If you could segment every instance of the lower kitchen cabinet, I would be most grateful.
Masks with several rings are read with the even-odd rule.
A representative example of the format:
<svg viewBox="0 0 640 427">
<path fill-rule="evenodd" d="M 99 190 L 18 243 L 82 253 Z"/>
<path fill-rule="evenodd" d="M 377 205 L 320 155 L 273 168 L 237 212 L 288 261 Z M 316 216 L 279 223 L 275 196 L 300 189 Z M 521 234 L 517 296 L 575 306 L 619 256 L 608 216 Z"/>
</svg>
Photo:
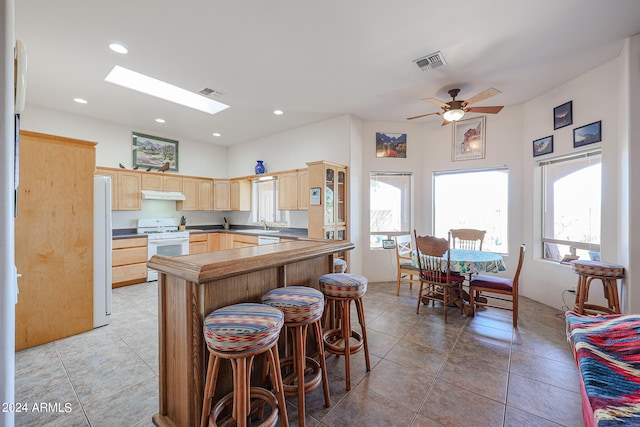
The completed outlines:
<svg viewBox="0 0 640 427">
<path fill-rule="evenodd" d="M 197 234 L 191 233 L 189 237 L 190 245 L 189 254 L 192 254 L 208 252 L 208 237 L 207 233 L 199 233 Z"/>
<path fill-rule="evenodd" d="M 236 248 L 250 246 L 254 246 L 258 245 L 258 236 L 251 236 L 238 234 L 233 236 L 233 248 Z"/>
<path fill-rule="evenodd" d="M 140 237 L 134 238 L 114 239 L 112 243 L 112 283 L 114 288 L 138 283 L 146 282 L 147 277 L 147 237 Z"/>
</svg>

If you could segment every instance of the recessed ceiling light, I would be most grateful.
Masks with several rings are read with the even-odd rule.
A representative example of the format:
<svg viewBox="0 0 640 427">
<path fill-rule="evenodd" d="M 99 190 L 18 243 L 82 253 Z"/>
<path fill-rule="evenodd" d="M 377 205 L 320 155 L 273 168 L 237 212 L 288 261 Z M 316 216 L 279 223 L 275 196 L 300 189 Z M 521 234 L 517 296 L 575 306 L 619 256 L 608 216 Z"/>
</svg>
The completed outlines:
<svg viewBox="0 0 640 427">
<path fill-rule="evenodd" d="M 158 123 L 164 123 L 166 122 L 165 119 L 160 118 L 156 118 L 155 121 Z"/>
<path fill-rule="evenodd" d="M 124 54 L 128 53 L 128 52 L 127 48 L 122 45 L 118 43 L 111 43 L 109 46 L 109 48 L 113 51 L 117 53 Z"/>
<path fill-rule="evenodd" d="M 216 132 L 215 131 L 212 135 L 215 137 L 220 137 L 221 135 L 220 133 Z"/>
<path fill-rule="evenodd" d="M 281 110 L 275 110 L 272 112 L 276 115 L 282 115 L 285 113 Z"/>
<path fill-rule="evenodd" d="M 74 98 L 73 100 L 78 103 L 83 104 L 87 104 L 88 102 L 88 101 L 82 98 Z"/>
<path fill-rule="evenodd" d="M 228 105 L 219 102 L 156 79 L 127 69 L 119 66 L 115 66 L 105 78 L 105 81 L 172 102 L 191 108 L 211 114 L 215 114 L 229 107 Z"/>
</svg>

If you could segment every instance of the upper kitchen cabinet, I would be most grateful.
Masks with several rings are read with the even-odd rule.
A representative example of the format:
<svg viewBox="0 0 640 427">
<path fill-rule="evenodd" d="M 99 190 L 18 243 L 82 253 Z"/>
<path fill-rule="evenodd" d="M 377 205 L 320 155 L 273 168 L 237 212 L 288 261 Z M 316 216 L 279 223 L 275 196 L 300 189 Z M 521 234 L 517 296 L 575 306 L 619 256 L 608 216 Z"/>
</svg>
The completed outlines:
<svg viewBox="0 0 640 427">
<path fill-rule="evenodd" d="M 308 208 L 309 214 L 309 237 L 316 238 L 329 238 L 342 240 L 348 238 L 347 233 L 347 167 L 345 166 L 323 161 L 308 163 L 308 176 L 309 188 L 320 192 L 317 204 L 310 204 Z"/>
<path fill-rule="evenodd" d="M 23 275 L 19 280 L 19 295 L 15 310 L 15 347 L 19 350 L 63 338 L 93 329 L 93 277 L 94 201 L 95 143 L 31 132 L 21 131 L 20 136 L 20 180 L 17 195 L 17 216 L 15 220 L 15 260 L 18 272 Z"/>
<path fill-rule="evenodd" d="M 146 173 L 141 173 L 142 190 L 170 191 L 181 192 L 182 190 L 182 177 L 174 175 L 167 175 L 159 173 L 150 172 Z"/>
<path fill-rule="evenodd" d="M 251 211 L 251 179 L 239 178 L 241 179 L 231 179 L 231 211 Z"/>
<path fill-rule="evenodd" d="M 298 210 L 308 210 L 309 204 L 310 193 L 309 192 L 309 173 L 308 169 L 301 169 L 297 171 L 298 183 L 298 196 L 297 200 Z"/>
<path fill-rule="evenodd" d="M 185 196 L 185 200 L 176 202 L 176 206 L 177 210 L 213 210 L 213 179 L 187 177 L 183 177 L 182 182 L 182 191 Z"/>
<path fill-rule="evenodd" d="M 277 174 L 278 182 L 278 210 L 298 210 L 298 176 L 296 171 L 289 171 Z"/>
<path fill-rule="evenodd" d="M 214 179 L 213 185 L 214 187 L 214 210 L 219 211 L 230 211 L 231 209 L 230 190 L 231 184 L 229 179 Z"/>
<path fill-rule="evenodd" d="M 142 187 L 141 172 L 121 170 L 111 168 L 97 167 L 95 174 L 99 175 L 111 177 L 112 183 L 112 210 L 141 210 L 141 191 Z"/>
</svg>

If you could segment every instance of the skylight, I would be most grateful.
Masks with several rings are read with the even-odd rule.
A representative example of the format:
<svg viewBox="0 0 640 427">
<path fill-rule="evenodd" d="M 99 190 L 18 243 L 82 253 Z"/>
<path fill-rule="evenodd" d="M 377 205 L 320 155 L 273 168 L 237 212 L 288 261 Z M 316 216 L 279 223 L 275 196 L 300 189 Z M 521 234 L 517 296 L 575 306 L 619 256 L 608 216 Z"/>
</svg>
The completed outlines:
<svg viewBox="0 0 640 427">
<path fill-rule="evenodd" d="M 105 78 L 105 81 L 156 97 L 210 114 L 215 114 L 229 107 L 228 105 L 219 102 L 156 79 L 116 65 Z"/>
</svg>

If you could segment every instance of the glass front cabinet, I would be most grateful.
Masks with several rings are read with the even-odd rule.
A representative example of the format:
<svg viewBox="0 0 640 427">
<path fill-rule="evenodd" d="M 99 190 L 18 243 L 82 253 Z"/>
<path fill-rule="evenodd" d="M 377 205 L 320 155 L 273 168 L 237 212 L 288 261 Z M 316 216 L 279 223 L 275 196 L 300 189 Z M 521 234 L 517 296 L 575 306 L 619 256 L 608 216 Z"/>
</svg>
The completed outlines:
<svg viewBox="0 0 640 427">
<path fill-rule="evenodd" d="M 336 240 L 348 240 L 347 209 L 347 185 L 348 175 L 346 166 L 324 161 L 308 163 L 309 179 L 310 202 L 308 210 L 309 218 L 308 236 L 312 238 L 322 238 Z M 342 259 L 347 254 L 339 254 Z"/>
</svg>

